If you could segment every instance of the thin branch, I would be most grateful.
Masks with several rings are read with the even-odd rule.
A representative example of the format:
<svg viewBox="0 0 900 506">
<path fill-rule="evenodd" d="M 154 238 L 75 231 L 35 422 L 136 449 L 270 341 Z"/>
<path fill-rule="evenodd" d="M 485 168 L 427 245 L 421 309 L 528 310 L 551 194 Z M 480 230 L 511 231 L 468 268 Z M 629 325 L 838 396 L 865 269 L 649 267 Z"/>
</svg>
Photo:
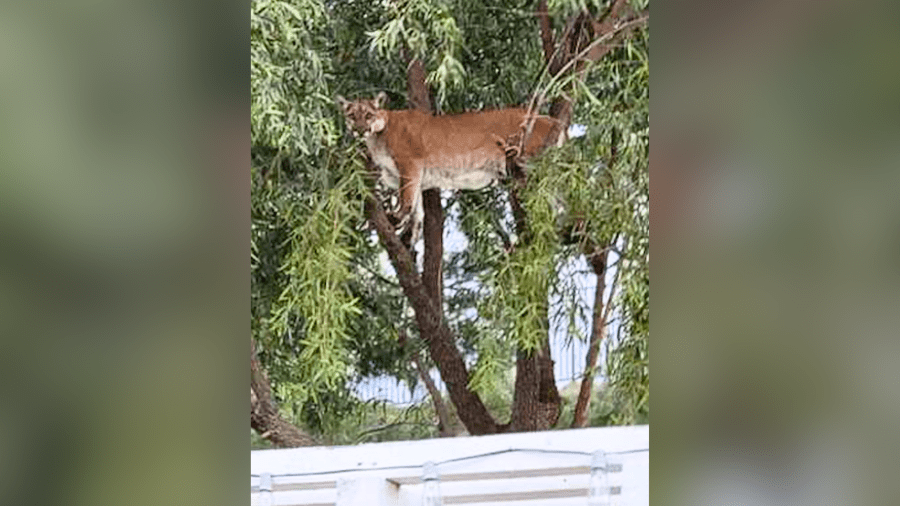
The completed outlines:
<svg viewBox="0 0 900 506">
<path fill-rule="evenodd" d="M 432 399 L 438 419 L 439 423 L 438 429 L 441 437 L 451 437 L 455 435 L 451 427 L 451 418 L 446 406 L 443 401 L 443 397 L 421 362 L 418 350 L 412 354 L 413 363 Z"/>
<path fill-rule="evenodd" d="M 618 17 L 621 9 L 625 8 L 627 4 L 627 0 L 616 0 L 605 13 L 598 19 L 597 23 L 604 23 L 609 19 Z"/>
<path fill-rule="evenodd" d="M 379 432 L 402 426 L 411 426 L 430 427 L 429 424 L 421 422 L 415 422 L 399 421 L 375 427 L 361 432 L 356 438 L 357 443 L 361 442 L 366 436 Z"/>
<path fill-rule="evenodd" d="M 551 79 L 549 83 L 539 93 L 534 95 L 528 109 L 530 114 L 536 109 L 535 105 L 543 103 L 546 95 L 552 85 L 553 85 L 564 75 L 567 70 L 580 61 L 593 49 L 601 43 L 611 39 L 620 32 L 634 27 L 645 22 L 649 19 L 649 14 L 627 21 L 620 25 L 616 26 L 610 31 L 605 33 L 593 41 L 565 64 Z"/>
<path fill-rule="evenodd" d="M 367 266 L 361 263 L 355 264 L 369 273 L 374 277 L 383 283 L 393 287 L 399 288 L 401 286 L 396 282 L 387 278 L 383 275 L 373 270 Z"/>
<path fill-rule="evenodd" d="M 605 251 L 596 251 L 588 256 L 588 260 L 592 266 L 596 279 L 592 325 L 591 333 L 584 371 L 574 412 L 572 427 L 586 427 L 589 420 L 587 416 L 591 398 L 593 382 L 599 351 L 600 343 L 606 335 L 606 327 L 604 318 L 603 293 L 605 286 L 606 263 L 609 254 Z"/>
<path fill-rule="evenodd" d="M 604 321 L 608 320 L 613 300 L 622 268 L 622 256 L 620 255 L 615 263 L 617 263 L 616 270 L 612 284 L 610 286 L 610 294 L 606 303 L 603 319 Z"/>
<path fill-rule="evenodd" d="M 442 397 L 441 393 L 423 365 L 419 356 L 420 350 L 412 350 L 411 356 L 413 364 L 420 377 L 425 385 L 434 405 L 435 411 L 438 417 L 438 428 L 441 437 L 450 437 L 455 435 L 451 429 L 451 418 Z M 398 329 L 398 336 L 401 346 L 409 346 L 409 341 L 405 329 Z"/>
<path fill-rule="evenodd" d="M 531 134 L 536 118 L 535 111 L 539 110 L 545 102 L 548 91 L 563 78 L 571 67 L 585 61 L 596 61 L 608 51 L 593 52 L 601 43 L 609 41 L 620 35 L 649 20 L 649 11 L 643 11 L 641 16 L 623 22 L 610 28 L 591 42 L 577 54 L 571 58 L 557 71 L 553 72 L 551 79 L 543 89 L 532 95 L 527 111 L 525 130 L 522 139 L 522 146 L 524 146 Z M 602 28 L 608 19 L 615 19 L 625 2 L 621 0 L 617 0 L 606 13 L 603 22 L 597 22 L 592 25 L 596 28 Z M 579 24 L 570 22 L 562 41 L 557 46 L 557 50 L 554 54 L 554 59 L 564 45 L 564 41 L 571 37 L 572 31 Z M 541 76 L 540 81 L 555 68 L 555 59 L 547 62 Z M 586 57 L 590 54 L 590 59 Z"/>
</svg>

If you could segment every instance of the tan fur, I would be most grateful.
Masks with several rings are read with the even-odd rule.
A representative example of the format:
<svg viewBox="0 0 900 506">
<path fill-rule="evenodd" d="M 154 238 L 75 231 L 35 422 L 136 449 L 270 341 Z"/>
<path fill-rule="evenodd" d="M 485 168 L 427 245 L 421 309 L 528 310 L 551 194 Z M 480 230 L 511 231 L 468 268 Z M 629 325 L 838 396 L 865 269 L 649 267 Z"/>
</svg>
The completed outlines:
<svg viewBox="0 0 900 506">
<path fill-rule="evenodd" d="M 381 92 L 375 99 L 350 102 L 338 96 L 350 129 L 365 139 L 372 161 L 381 169 L 381 178 L 387 186 L 400 189 L 399 214 L 402 219 L 401 225 L 412 226 L 412 245 L 416 242 L 423 216 L 421 191 L 430 188 L 459 189 L 480 189 L 505 176 L 507 156 L 525 158 L 535 155 L 545 143 L 555 120 L 541 116 L 536 117 L 529 141 L 520 157 L 519 147 L 514 145 L 525 131 L 526 109 L 514 108 L 435 116 L 416 110 L 386 110 L 381 107 L 386 96 Z"/>
</svg>

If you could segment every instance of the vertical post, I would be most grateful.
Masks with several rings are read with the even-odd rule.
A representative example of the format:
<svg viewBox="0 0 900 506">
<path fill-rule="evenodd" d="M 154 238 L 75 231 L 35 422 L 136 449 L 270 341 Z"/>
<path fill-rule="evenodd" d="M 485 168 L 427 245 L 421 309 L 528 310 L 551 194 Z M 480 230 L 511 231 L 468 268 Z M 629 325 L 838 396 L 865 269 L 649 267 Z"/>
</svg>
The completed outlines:
<svg viewBox="0 0 900 506">
<path fill-rule="evenodd" d="M 272 477 L 270 473 L 267 472 L 260 475 L 259 490 L 259 506 L 273 506 L 272 487 Z"/>
<path fill-rule="evenodd" d="M 597 450 L 592 455 L 588 497 L 588 506 L 610 506 L 610 491 L 608 475 L 610 470 L 607 455 L 603 450 Z"/>
<path fill-rule="evenodd" d="M 436 465 L 432 462 L 425 462 L 423 469 L 423 473 L 422 477 L 423 485 L 422 506 L 442 506 L 442 501 L 440 487 L 439 476 Z"/>
</svg>

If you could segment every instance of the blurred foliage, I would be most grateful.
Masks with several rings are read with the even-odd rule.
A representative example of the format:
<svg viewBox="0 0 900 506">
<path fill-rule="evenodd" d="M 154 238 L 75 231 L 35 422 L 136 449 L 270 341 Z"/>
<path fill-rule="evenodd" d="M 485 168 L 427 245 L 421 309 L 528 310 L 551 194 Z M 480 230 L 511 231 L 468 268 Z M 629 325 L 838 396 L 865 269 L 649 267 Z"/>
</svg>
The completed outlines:
<svg viewBox="0 0 900 506">
<path fill-rule="evenodd" d="M 509 419 L 516 349 L 534 349 L 558 321 L 566 321 L 570 339 L 585 339 L 592 307 L 563 269 L 584 255 L 582 244 L 616 245 L 620 279 L 614 300 L 618 334 L 610 337 L 604 401 L 595 403 L 591 411 L 616 408 L 593 417 L 597 423 L 635 423 L 649 419 L 649 266 L 648 162 L 649 130 L 649 36 L 644 32 L 586 70 L 581 81 L 550 82 L 545 74 L 538 27 L 531 6 L 514 2 L 486 3 L 469 0 L 409 0 L 389 2 L 290 0 L 254 0 L 251 4 L 252 227 L 251 244 L 251 329 L 283 415 L 330 444 L 436 436 L 436 419 L 430 402 L 405 409 L 356 398 L 351 387 L 363 378 L 390 376 L 414 389 L 420 381 L 409 356 L 423 349 L 409 307 L 374 233 L 364 222 L 362 200 L 368 189 L 356 142 L 344 133 L 344 121 L 333 100 L 338 94 L 353 99 L 388 92 L 391 108 L 405 107 L 406 79 L 403 53 L 422 58 L 438 110 L 449 112 L 526 103 L 539 86 L 549 97 L 565 88 L 576 104 L 573 122 L 587 125 L 587 133 L 533 161 L 522 202 L 528 214 L 529 240 L 517 236 L 511 215 L 508 188 L 501 185 L 476 192 L 444 192 L 445 229 L 465 245 L 445 244 L 445 312 L 471 367 L 470 383 L 500 423 Z M 563 238 L 577 221 L 575 242 Z M 569 8 L 560 3 L 550 9 L 563 14 Z M 419 353 L 425 367 L 433 367 L 426 353 Z M 609 149 L 615 135 L 618 140 L 615 158 Z M 407 347 L 398 343 L 400 333 L 407 335 Z"/>
<path fill-rule="evenodd" d="M 246 6 L 122 2 L 108 3 L 75 1 L 62 4 L 4 3 L 0 17 L 0 95 L 4 104 L 0 140 L 0 372 L 0 504 L 62 504 L 73 506 L 125 503 L 138 506 L 181 503 L 219 506 L 247 493 L 235 477 L 246 477 L 246 459 L 228 448 L 244 448 L 246 433 L 236 414 L 246 414 L 246 397 L 235 395 L 248 378 L 237 371 L 246 371 L 246 241 L 249 206 L 247 156 Z"/>
</svg>

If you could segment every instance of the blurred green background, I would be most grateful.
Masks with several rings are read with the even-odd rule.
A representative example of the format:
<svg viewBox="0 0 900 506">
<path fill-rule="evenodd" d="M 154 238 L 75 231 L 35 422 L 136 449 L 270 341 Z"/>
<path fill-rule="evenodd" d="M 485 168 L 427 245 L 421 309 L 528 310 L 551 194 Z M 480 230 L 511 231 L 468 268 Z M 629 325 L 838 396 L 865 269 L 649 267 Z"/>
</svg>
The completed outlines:
<svg viewBox="0 0 900 506">
<path fill-rule="evenodd" d="M 248 466 L 246 441 L 247 249 L 249 225 L 248 24 L 245 4 L 79 2 L 4 4 L 0 13 L 0 239 L 0 378 L 0 504 L 203 504 L 218 505 L 246 502 Z"/>
<path fill-rule="evenodd" d="M 682 2 L 665 6 L 656 46 L 653 117 L 662 130 L 651 150 L 651 220 L 656 258 L 653 327 L 656 368 L 651 497 L 663 504 L 895 504 L 899 495 L 895 459 L 900 441 L 894 429 L 900 413 L 900 311 L 900 57 L 900 19 L 896 2 L 762 2 L 744 3 Z"/>
</svg>

